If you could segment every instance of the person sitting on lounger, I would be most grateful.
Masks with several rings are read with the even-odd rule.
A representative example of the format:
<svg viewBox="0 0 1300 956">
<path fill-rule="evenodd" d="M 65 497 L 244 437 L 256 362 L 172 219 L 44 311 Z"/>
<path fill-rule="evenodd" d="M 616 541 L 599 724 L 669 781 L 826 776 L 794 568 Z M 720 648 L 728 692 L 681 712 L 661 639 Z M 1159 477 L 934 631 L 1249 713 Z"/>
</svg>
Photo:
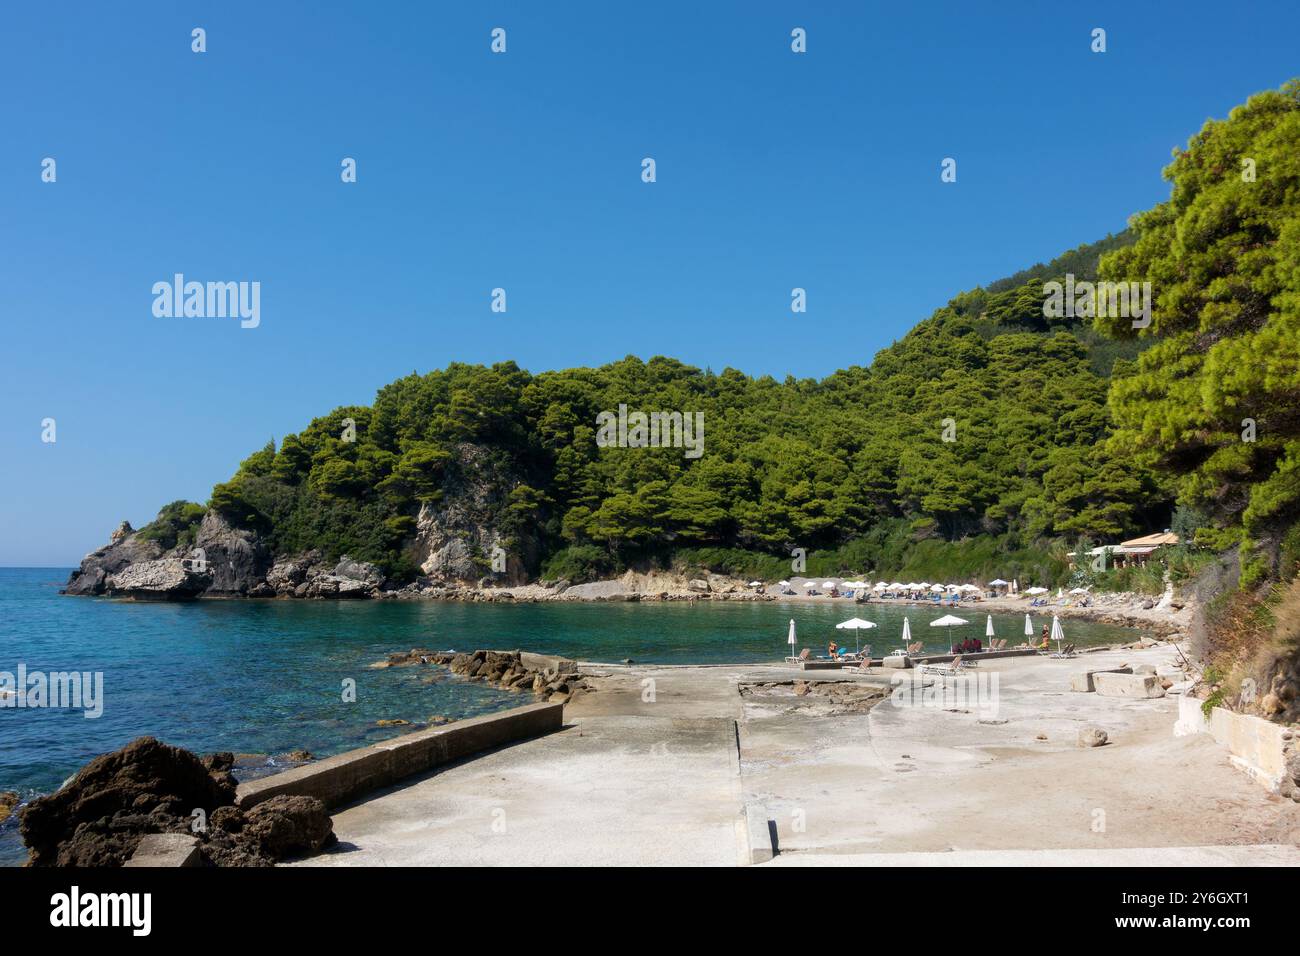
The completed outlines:
<svg viewBox="0 0 1300 956">
<path fill-rule="evenodd" d="M 835 659 L 838 655 L 838 647 L 837 642 L 831 641 L 828 646 L 828 658 Z"/>
<path fill-rule="evenodd" d="M 1049 627 L 1045 624 L 1043 627 L 1041 635 L 1041 641 L 1038 647 L 1041 651 L 1050 648 L 1050 640 Z"/>
</svg>

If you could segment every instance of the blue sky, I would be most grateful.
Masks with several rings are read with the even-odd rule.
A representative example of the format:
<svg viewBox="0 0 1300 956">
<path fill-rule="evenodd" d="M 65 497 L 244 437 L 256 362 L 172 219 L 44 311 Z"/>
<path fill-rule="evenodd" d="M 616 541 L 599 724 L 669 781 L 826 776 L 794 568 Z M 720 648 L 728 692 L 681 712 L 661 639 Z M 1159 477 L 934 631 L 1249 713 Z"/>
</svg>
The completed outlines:
<svg viewBox="0 0 1300 956">
<path fill-rule="evenodd" d="M 653 3 L 567 3 L 183 3 L 8 5 L 0 18 L 0 276 L 4 321 L 0 382 L 0 565 L 71 565 L 123 520 L 143 525 L 167 500 L 203 499 L 251 451 L 341 404 L 368 403 L 379 386 L 412 370 L 511 359 L 534 371 L 664 353 L 712 369 L 817 377 L 870 358 L 955 294 L 1124 227 L 1128 215 L 1168 195 L 1158 171 L 1204 120 L 1300 72 L 1297 4 L 1119 3 Z M 260 281 L 261 326 L 242 330 L 234 319 L 154 318 L 151 286 L 179 272 L 192 279 Z M 790 289 L 807 288 L 808 314 L 790 313 Z M 342 157 L 357 159 L 358 183 L 340 183 Z M 492 288 L 507 289 L 508 313 L 489 311 Z M 790 30 L 807 29 L 808 53 L 791 53 Z M 490 53 L 490 30 L 507 29 L 507 53 Z M 940 183 L 942 158 L 958 160 L 957 183 Z M 1092 28 L 1107 29 L 1107 53 L 1089 51 Z M 193 27 L 207 29 L 207 53 L 190 52 Z M 41 419 L 57 420 L 57 443 L 41 443 Z M 57 183 L 40 182 L 43 158 L 56 158 Z M 657 183 L 640 180 L 644 156 L 657 160 Z"/>
</svg>

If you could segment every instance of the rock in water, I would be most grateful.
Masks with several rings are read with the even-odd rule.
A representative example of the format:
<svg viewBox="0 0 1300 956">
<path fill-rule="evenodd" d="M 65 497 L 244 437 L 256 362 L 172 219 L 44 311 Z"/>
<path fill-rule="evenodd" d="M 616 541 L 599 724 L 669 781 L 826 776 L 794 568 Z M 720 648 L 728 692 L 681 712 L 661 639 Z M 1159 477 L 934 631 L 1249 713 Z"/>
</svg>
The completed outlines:
<svg viewBox="0 0 1300 956">
<path fill-rule="evenodd" d="M 227 771 L 212 771 L 190 751 L 166 745 L 151 737 L 142 737 L 114 752 L 93 759 L 56 793 L 35 799 L 21 812 L 20 832 L 30 851 L 29 863 L 34 866 L 119 866 L 128 859 L 145 833 L 187 831 L 192 811 L 199 808 L 210 814 L 216 807 L 234 802 L 235 786 Z"/>
<path fill-rule="evenodd" d="M 93 760 L 56 793 L 33 801 L 21 814 L 20 831 L 30 851 L 30 866 L 120 866 L 129 859 L 147 834 L 172 833 L 196 836 L 202 861 L 220 866 L 267 866 L 289 854 L 315 852 L 334 841 L 331 820 L 323 802 L 311 797 L 278 796 L 246 812 L 234 805 L 237 785 L 232 775 L 234 754 L 220 753 L 201 758 L 188 751 L 145 737 Z M 206 813 L 206 827 L 193 832 L 194 810 Z"/>
<path fill-rule="evenodd" d="M 111 596 L 161 600 L 196 597 L 207 589 L 211 583 L 211 578 L 207 573 L 194 570 L 181 559 L 169 558 L 136 563 L 108 576 L 104 582 L 104 590 Z"/>
<path fill-rule="evenodd" d="M 0 823 L 3 823 L 9 817 L 20 801 L 19 794 L 13 791 L 0 791 Z"/>
</svg>

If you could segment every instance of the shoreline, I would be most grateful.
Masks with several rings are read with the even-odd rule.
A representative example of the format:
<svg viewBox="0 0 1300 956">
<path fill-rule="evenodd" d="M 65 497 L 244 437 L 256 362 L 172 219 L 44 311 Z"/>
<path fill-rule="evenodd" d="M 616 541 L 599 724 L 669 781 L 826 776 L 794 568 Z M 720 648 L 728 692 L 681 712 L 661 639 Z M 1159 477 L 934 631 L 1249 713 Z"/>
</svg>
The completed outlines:
<svg viewBox="0 0 1300 956">
<path fill-rule="evenodd" d="M 61 596 L 98 597 L 133 603 L 169 603 L 180 600 L 253 601 L 404 601 L 454 603 L 504 603 L 527 604 L 558 603 L 604 604 L 609 603 L 694 603 L 707 602 L 764 603 L 851 608 L 882 607 L 892 608 L 943 609 L 949 613 L 1056 616 L 1151 630 L 1159 636 L 1180 635 L 1187 632 L 1194 614 L 1195 599 L 1175 599 L 1170 591 L 1161 598 L 1129 592 L 1094 592 L 1090 604 L 1049 604 L 1033 607 L 1027 595 L 970 598 L 956 605 L 900 598 L 874 598 L 860 602 L 851 597 L 830 597 L 824 594 L 773 594 L 732 583 L 724 590 L 654 587 L 643 590 L 639 582 L 627 582 L 631 572 L 623 578 L 560 586 L 537 583 L 496 587 L 453 586 L 381 591 L 366 595 L 297 597 L 293 595 L 207 594 L 184 598 L 131 595 L 80 595 L 61 592 Z"/>
</svg>

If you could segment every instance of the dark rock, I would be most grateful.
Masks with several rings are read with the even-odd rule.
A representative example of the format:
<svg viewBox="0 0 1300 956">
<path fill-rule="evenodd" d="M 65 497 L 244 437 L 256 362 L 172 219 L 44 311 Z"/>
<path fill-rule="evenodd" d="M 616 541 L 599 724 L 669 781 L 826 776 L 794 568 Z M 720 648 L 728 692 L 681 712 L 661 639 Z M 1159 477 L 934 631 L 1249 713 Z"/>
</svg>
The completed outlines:
<svg viewBox="0 0 1300 956">
<path fill-rule="evenodd" d="M 216 807 L 234 802 L 235 787 L 227 772 L 216 777 L 193 753 L 144 736 L 113 752 L 93 759 L 56 793 L 32 801 L 21 813 L 20 832 L 30 852 L 29 863 L 34 866 L 65 865 L 119 866 L 129 858 L 141 836 L 150 832 L 184 832 L 190 824 L 189 813 L 198 808 L 210 814 Z M 147 805 L 153 808 L 146 816 L 138 812 Z"/>
<path fill-rule="evenodd" d="M 211 580 L 209 593 L 216 595 L 244 595 L 264 581 L 272 563 L 270 550 L 254 531 L 234 528 L 220 513 L 210 510 L 203 518 L 196 535 L 193 550 L 202 552 Z"/>
<path fill-rule="evenodd" d="M 274 860 L 279 860 L 293 854 L 315 853 L 334 841 L 332 821 L 324 804 L 314 797 L 278 795 L 254 806 L 244 814 L 243 836 L 257 845 L 262 853 Z"/>
</svg>

